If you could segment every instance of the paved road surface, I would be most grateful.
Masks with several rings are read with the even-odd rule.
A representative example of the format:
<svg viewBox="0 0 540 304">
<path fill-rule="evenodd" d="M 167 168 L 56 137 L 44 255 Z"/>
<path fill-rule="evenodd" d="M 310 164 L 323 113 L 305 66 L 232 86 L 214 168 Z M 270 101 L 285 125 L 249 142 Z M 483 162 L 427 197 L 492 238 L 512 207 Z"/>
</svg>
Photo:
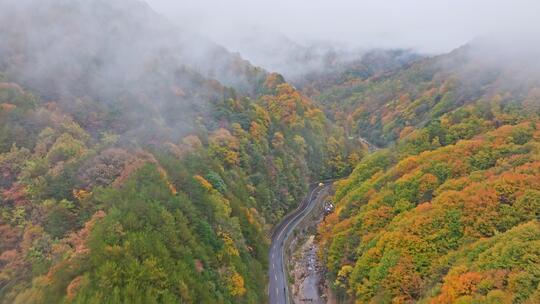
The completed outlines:
<svg viewBox="0 0 540 304">
<path fill-rule="evenodd" d="M 272 244 L 270 248 L 269 257 L 269 304 L 284 304 L 289 303 L 288 294 L 288 287 L 287 276 L 285 272 L 284 255 L 284 243 L 291 233 L 302 220 L 307 215 L 312 211 L 317 201 L 317 197 L 320 191 L 329 186 L 326 183 L 325 186 L 313 186 L 310 190 L 308 197 L 302 201 L 301 205 L 297 209 L 286 216 L 276 227 L 272 236 Z"/>
<path fill-rule="evenodd" d="M 364 138 L 362 137 L 358 137 L 359 141 L 367 146 L 368 150 L 369 153 L 374 152 L 380 149 L 380 148 L 376 146 Z"/>
</svg>

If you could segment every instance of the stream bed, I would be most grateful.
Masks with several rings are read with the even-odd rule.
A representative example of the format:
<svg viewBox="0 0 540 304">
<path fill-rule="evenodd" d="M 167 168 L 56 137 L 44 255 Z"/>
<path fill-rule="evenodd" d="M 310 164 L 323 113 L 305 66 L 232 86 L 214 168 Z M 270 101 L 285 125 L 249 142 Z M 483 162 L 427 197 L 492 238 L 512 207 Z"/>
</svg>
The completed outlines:
<svg viewBox="0 0 540 304">
<path fill-rule="evenodd" d="M 314 241 L 315 235 L 309 235 L 301 241 L 291 260 L 291 275 L 294 282 L 291 289 L 293 297 L 295 303 L 326 303 L 326 299 L 323 293 L 324 288 L 322 284 L 323 282 L 323 278 L 322 269 L 317 256 L 317 246 Z"/>
</svg>

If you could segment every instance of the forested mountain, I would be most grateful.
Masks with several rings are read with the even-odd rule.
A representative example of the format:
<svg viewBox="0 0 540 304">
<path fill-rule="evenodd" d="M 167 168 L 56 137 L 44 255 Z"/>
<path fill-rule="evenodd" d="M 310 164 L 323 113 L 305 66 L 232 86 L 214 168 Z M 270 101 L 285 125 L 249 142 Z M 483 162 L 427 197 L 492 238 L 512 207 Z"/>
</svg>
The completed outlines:
<svg viewBox="0 0 540 304">
<path fill-rule="evenodd" d="M 296 42 L 284 35 L 260 28 L 251 29 L 243 27 L 240 31 L 240 38 L 226 37 L 228 45 L 239 52 L 255 64 L 272 71 L 278 71 L 294 84 L 308 92 L 315 90 L 321 90 L 329 87 L 348 78 L 360 77 L 365 78 L 380 73 L 400 68 L 412 61 L 422 56 L 410 50 L 397 49 L 393 50 L 379 49 L 372 50 L 368 49 L 352 48 L 329 42 L 314 42 L 302 44 Z"/>
<path fill-rule="evenodd" d="M 0 182 L 0 303 L 156 303 L 261 303 L 267 301 L 265 291 L 268 237 L 271 226 L 302 199 L 310 179 L 347 175 L 363 151 L 345 139 L 344 132 L 330 123 L 323 112 L 308 98 L 297 91 L 278 74 L 268 73 L 220 47 L 169 25 L 145 5 L 133 0 L 27 1 L 2 1 L 0 5 Z"/>
<path fill-rule="evenodd" d="M 3 42 L 0 48 L 0 69 L 13 80 L 31 89 L 33 93 L 47 101 L 53 100 L 74 115 L 89 132 L 96 133 L 113 128 L 123 133 L 130 132 L 138 140 L 156 135 L 154 129 L 164 137 L 176 140 L 185 133 L 193 130 L 194 118 L 208 113 L 209 102 L 219 99 L 226 93 L 223 86 L 232 86 L 242 94 L 255 97 L 266 76 L 266 72 L 251 65 L 246 61 L 203 38 L 175 28 L 141 2 L 132 0 L 54 1 L 11 0 L 0 3 L 0 38 Z M 115 119 L 110 119 L 110 115 L 116 115 Z"/>
<path fill-rule="evenodd" d="M 342 73 L 331 87 L 316 86 L 314 91 L 308 93 L 326 106 L 336 122 L 341 123 L 351 134 L 359 134 L 380 146 L 384 146 L 407 134 L 412 127 L 423 126 L 446 113 L 471 102 L 492 97 L 498 93 L 502 99 L 526 99 L 529 92 L 533 93 L 538 81 L 538 66 L 533 59 L 540 51 L 533 43 L 529 46 L 524 42 L 516 46 L 517 50 L 513 50 L 502 42 L 485 41 L 479 39 L 448 54 L 427 58 L 401 68 L 365 76 L 350 77 L 350 73 Z M 529 51 L 517 51 L 528 47 Z M 502 96 L 502 94 L 513 94 L 513 96 Z M 529 97 L 528 104 L 534 104 Z"/>
<path fill-rule="evenodd" d="M 360 81 L 379 77 L 407 67 L 412 63 L 424 57 L 420 54 L 414 52 L 410 50 L 398 49 L 392 50 L 378 49 L 360 52 L 346 52 L 328 51 L 325 55 L 325 61 L 321 68 L 308 70 L 304 70 L 301 76 L 292 78 L 292 80 L 304 93 L 316 98 L 324 105 L 329 108 L 333 105 L 342 104 L 341 99 L 346 97 L 332 98 L 329 92 L 340 91 L 342 87 L 354 86 Z"/>
<path fill-rule="evenodd" d="M 309 182 L 339 177 L 333 198 L 337 207 L 319 226 L 320 255 L 331 287 L 342 302 L 375 303 L 540 303 L 540 119 L 539 43 L 477 40 L 444 55 L 426 57 L 407 50 L 375 50 L 360 54 L 310 50 L 296 45 L 280 48 L 288 58 L 275 62 L 324 63 L 316 69 L 307 68 L 290 84 L 280 74 L 257 67 L 213 42 L 169 23 L 139 0 L 3 0 L 0 9 L 0 303 L 266 303 L 269 234 L 273 226 L 305 196 Z M 370 154 L 361 143 L 359 136 L 382 148 Z"/>
<path fill-rule="evenodd" d="M 462 47 L 448 54 L 420 60 L 403 69 L 365 79 L 349 80 L 323 91 L 317 98 L 328 105 L 337 122 L 344 124 L 351 135 L 361 135 L 386 148 L 365 157 L 349 177 L 336 183 L 336 212 L 326 217 L 319 230 L 322 247 L 320 254 L 328 271 L 327 276 L 339 298 L 346 302 L 373 303 L 538 303 L 540 299 L 540 223 L 540 120 L 540 76 L 536 62 L 529 55 L 537 53 L 533 42 L 525 48 L 505 49 L 508 45 L 480 40 Z"/>
</svg>

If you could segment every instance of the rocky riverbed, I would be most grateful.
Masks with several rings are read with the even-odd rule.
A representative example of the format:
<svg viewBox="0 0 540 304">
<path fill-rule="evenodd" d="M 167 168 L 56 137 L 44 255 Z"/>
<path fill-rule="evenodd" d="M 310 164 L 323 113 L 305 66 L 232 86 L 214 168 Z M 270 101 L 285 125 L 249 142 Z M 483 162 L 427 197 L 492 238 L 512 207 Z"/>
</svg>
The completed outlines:
<svg viewBox="0 0 540 304">
<path fill-rule="evenodd" d="M 292 285 L 291 289 L 293 297 L 295 303 L 327 303 L 322 291 L 323 289 L 322 283 L 323 283 L 321 267 L 317 258 L 317 247 L 314 241 L 314 235 L 308 235 L 303 241 L 294 254 L 291 261 L 293 266 L 291 275 L 293 278 L 294 283 Z"/>
</svg>

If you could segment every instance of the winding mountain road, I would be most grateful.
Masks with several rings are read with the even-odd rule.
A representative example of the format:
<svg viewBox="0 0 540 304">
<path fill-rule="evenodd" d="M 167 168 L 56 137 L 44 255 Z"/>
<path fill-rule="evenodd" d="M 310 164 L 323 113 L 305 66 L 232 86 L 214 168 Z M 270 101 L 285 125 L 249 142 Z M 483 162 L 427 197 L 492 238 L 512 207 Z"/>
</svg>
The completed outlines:
<svg viewBox="0 0 540 304">
<path fill-rule="evenodd" d="M 314 208 L 318 200 L 318 194 L 324 189 L 328 187 L 330 183 L 327 183 L 322 186 L 316 185 L 312 185 L 308 196 L 303 200 L 301 204 L 297 209 L 286 216 L 276 227 L 272 236 L 272 242 L 269 254 L 269 304 L 284 304 L 289 303 L 288 278 L 284 257 L 284 244 L 292 232 L 297 226 Z"/>
<path fill-rule="evenodd" d="M 364 138 L 359 136 L 358 139 L 361 143 L 367 146 L 368 150 L 369 153 L 374 152 L 381 149 L 382 148 L 380 148 L 367 140 L 367 139 Z"/>
</svg>

